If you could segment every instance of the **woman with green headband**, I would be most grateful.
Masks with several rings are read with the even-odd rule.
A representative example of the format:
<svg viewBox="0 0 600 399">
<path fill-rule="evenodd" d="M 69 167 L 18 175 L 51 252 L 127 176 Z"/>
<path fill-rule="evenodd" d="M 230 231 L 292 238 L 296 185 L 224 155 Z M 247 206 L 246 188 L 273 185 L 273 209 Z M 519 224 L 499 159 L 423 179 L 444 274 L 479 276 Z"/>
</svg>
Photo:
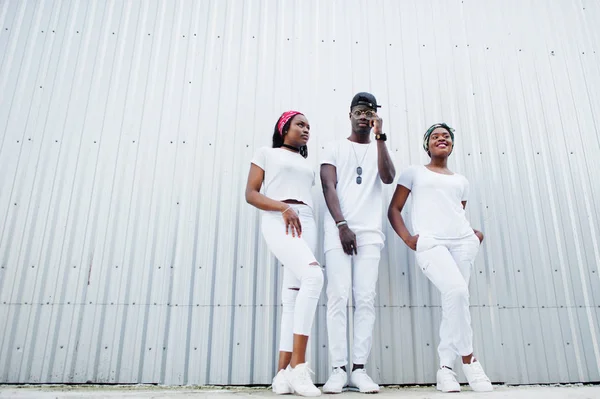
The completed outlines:
<svg viewBox="0 0 600 399">
<path fill-rule="evenodd" d="M 465 177 L 449 170 L 448 159 L 454 147 L 454 130 L 443 122 L 430 127 L 424 135 L 423 147 L 432 160 L 426 165 L 413 165 L 402 173 L 388 210 L 388 217 L 393 228 L 406 244 L 415 251 L 417 264 L 425 275 L 441 292 L 442 314 L 439 349 L 440 367 L 437 373 L 437 389 L 444 392 L 459 392 L 460 388 L 453 369 L 457 357 L 461 357 L 463 371 L 473 391 L 492 391 L 492 385 L 481 365 L 473 355 L 473 336 L 470 317 L 468 284 L 473 264 L 483 238 L 483 233 L 473 229 L 466 217 L 465 209 L 469 192 L 469 182 Z M 401 213 L 408 197 L 412 192 L 411 217 L 413 235 L 407 228 Z"/>
</svg>

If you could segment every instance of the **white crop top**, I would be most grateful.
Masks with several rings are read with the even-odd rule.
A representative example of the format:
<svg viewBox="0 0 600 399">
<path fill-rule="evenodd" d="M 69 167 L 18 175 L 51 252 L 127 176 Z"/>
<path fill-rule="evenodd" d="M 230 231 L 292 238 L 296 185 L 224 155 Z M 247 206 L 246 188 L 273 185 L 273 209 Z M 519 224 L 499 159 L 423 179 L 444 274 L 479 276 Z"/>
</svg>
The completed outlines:
<svg viewBox="0 0 600 399">
<path fill-rule="evenodd" d="M 261 168 L 265 172 L 264 179 L 264 195 L 272 199 L 280 201 L 290 199 L 300 201 L 313 208 L 311 189 L 315 182 L 315 173 L 309 161 L 299 154 L 282 148 L 273 148 L 263 147 L 256 152 L 251 162 Z"/>
</svg>

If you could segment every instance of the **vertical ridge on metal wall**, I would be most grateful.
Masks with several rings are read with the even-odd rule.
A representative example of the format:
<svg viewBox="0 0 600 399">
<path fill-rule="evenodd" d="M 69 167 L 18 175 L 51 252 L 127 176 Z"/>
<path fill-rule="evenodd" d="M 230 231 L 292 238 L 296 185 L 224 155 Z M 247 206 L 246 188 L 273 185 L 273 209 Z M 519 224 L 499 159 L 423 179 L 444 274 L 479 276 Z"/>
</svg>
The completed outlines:
<svg viewBox="0 0 600 399">
<path fill-rule="evenodd" d="M 0 383 L 154 383 L 176 385 L 215 384 L 269 384 L 276 370 L 279 339 L 282 265 L 270 254 L 260 232 L 260 212 L 245 202 L 244 193 L 250 160 L 258 148 L 271 145 L 272 128 L 283 110 L 298 109 L 311 121 L 309 160 L 317 173 L 325 143 L 349 136 L 348 106 L 354 92 L 371 91 L 377 96 L 397 171 L 429 160 L 421 147 L 422 134 L 431 123 L 444 121 L 456 128 L 456 144 L 450 167 L 468 178 L 472 188 L 466 212 L 473 226 L 487 235 L 472 271 L 470 292 L 476 354 L 493 380 L 512 384 L 600 381 L 600 187 L 594 173 L 600 169 L 600 137 L 597 122 L 600 111 L 600 5 L 591 1 L 540 2 L 453 0 L 364 1 L 272 0 L 27 1 L 5 0 L 0 3 L 0 320 Z M 440 301 L 438 293 L 415 266 L 413 254 L 394 233 L 383 214 L 386 242 L 380 266 L 373 349 L 367 370 L 381 384 L 427 384 L 435 381 Z M 325 292 L 316 315 L 308 356 L 320 384 L 329 374 Z M 327 210 L 318 179 L 313 190 L 318 226 Z M 395 184 L 385 187 L 383 202 L 387 208 Z M 319 242 L 317 258 L 324 266 L 323 246 Z"/>
</svg>

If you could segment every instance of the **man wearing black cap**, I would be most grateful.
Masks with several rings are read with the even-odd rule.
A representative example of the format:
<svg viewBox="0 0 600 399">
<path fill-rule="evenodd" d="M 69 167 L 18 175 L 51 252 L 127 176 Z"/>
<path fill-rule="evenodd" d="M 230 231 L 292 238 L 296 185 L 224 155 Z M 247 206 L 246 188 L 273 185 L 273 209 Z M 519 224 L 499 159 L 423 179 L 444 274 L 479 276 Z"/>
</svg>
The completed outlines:
<svg viewBox="0 0 600 399">
<path fill-rule="evenodd" d="M 325 268 L 328 280 L 327 292 L 328 300 L 327 325 L 331 361 L 333 372 L 322 390 L 326 393 L 339 393 L 348 382 L 346 367 L 348 363 L 346 332 L 346 313 L 350 288 L 353 292 L 354 312 L 353 366 L 349 384 L 366 393 L 379 392 L 379 386 L 368 376 L 364 367 L 372 347 L 372 334 L 375 317 L 374 303 L 380 254 L 385 239 L 382 229 L 383 206 L 382 201 L 382 184 L 391 184 L 395 177 L 395 169 L 385 143 L 387 138 L 382 129 L 382 120 L 377 114 L 378 103 L 371 93 L 362 92 L 355 95 L 351 103 L 349 116 L 352 129 L 350 136 L 326 146 L 321 163 L 321 178 L 325 198 L 329 211 L 325 216 Z M 375 141 L 370 137 L 373 131 Z"/>
</svg>

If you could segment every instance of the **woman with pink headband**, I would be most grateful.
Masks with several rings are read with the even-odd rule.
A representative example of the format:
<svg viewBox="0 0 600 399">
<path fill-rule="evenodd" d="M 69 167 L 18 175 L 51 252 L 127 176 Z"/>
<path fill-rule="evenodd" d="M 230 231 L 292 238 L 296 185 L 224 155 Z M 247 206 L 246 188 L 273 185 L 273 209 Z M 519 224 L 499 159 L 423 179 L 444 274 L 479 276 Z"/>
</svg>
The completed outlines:
<svg viewBox="0 0 600 399">
<path fill-rule="evenodd" d="M 302 396 L 318 396 L 322 393 L 313 383 L 310 369 L 305 358 L 307 344 L 323 283 L 323 273 L 314 255 L 317 241 L 317 230 L 313 215 L 311 188 L 315 182 L 315 173 L 307 159 L 310 126 L 305 116 L 298 111 L 287 111 L 280 116 L 275 127 L 272 148 L 260 148 L 252 159 L 246 189 L 246 201 L 262 211 L 261 231 L 269 249 L 284 266 L 283 273 L 281 333 L 278 372 L 273 381 L 272 390 L 278 394 L 296 393 Z"/>
</svg>

